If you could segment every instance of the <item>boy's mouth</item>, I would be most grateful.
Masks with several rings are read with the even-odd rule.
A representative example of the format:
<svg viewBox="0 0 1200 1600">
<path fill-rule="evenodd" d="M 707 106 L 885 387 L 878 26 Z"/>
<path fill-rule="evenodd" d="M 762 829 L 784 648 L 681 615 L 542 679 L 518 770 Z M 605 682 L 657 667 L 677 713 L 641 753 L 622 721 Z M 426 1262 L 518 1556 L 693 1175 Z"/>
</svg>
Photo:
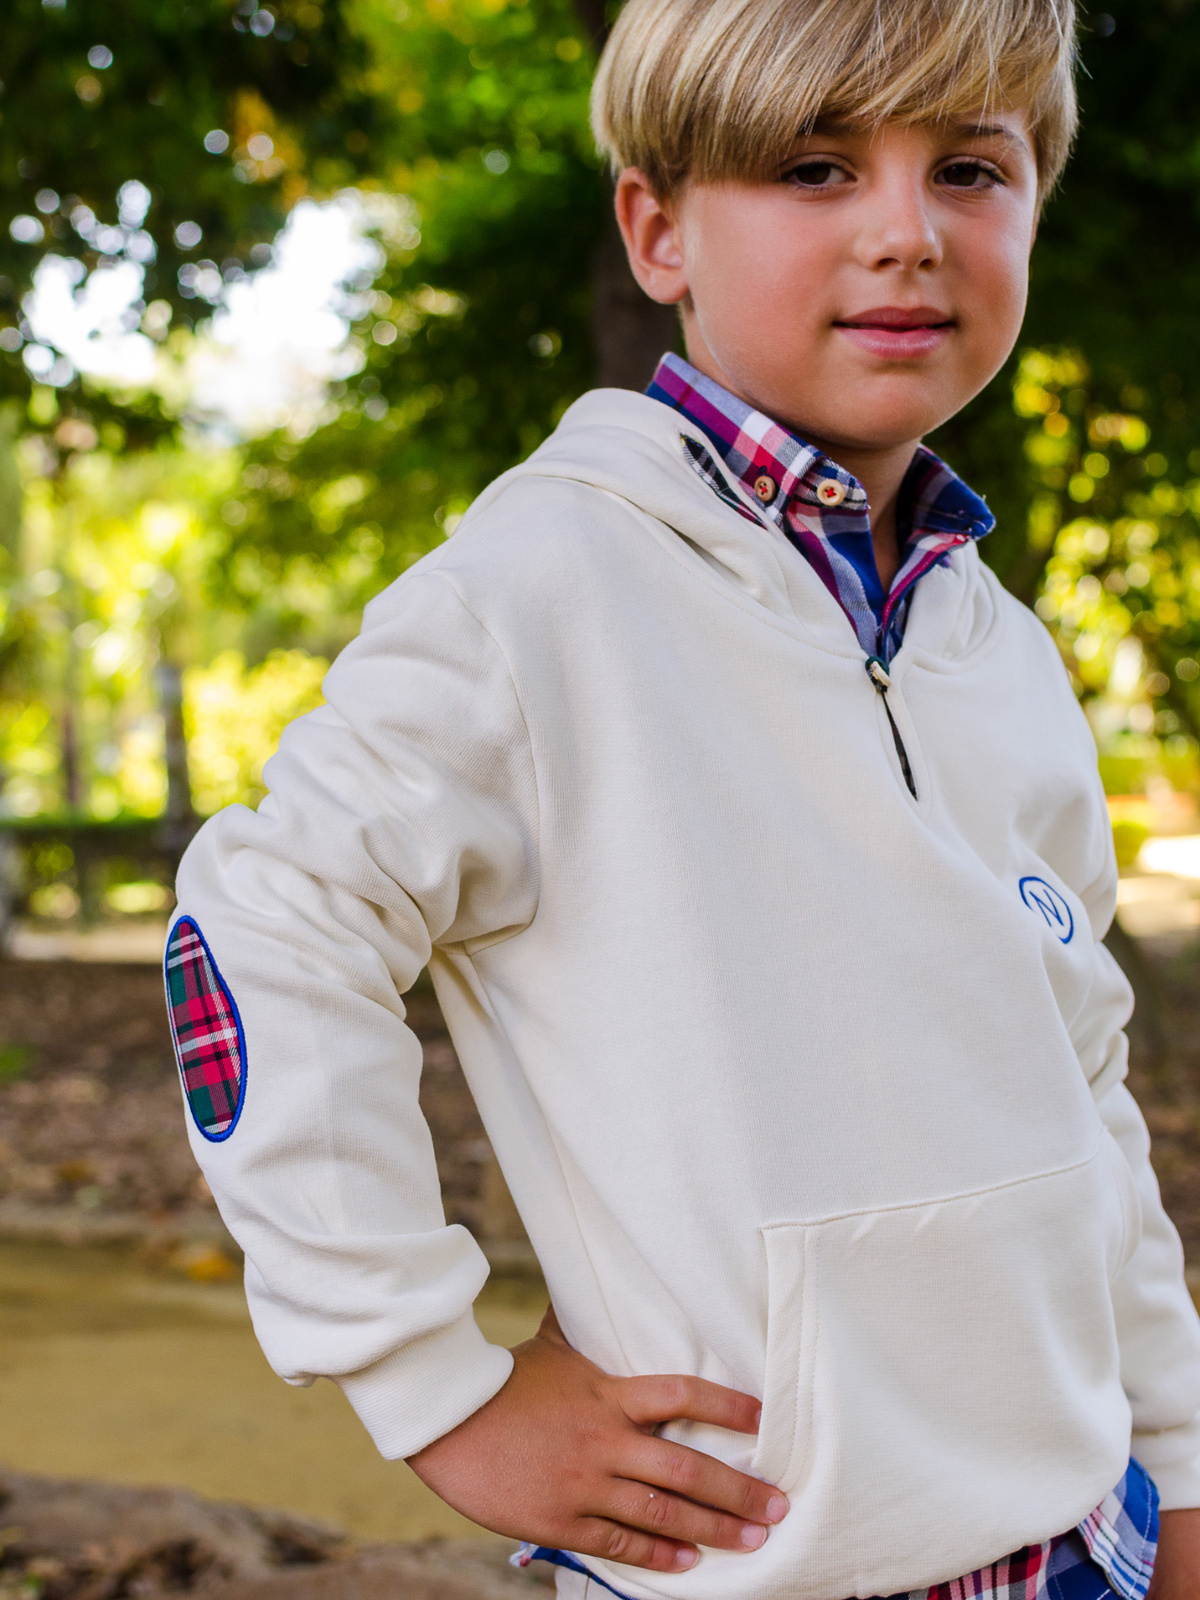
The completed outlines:
<svg viewBox="0 0 1200 1600">
<path fill-rule="evenodd" d="M 833 324 L 866 353 L 885 359 L 914 359 L 929 355 L 938 349 L 955 326 L 955 320 L 937 308 L 921 306 L 915 308 L 879 307 L 837 321 Z"/>
</svg>

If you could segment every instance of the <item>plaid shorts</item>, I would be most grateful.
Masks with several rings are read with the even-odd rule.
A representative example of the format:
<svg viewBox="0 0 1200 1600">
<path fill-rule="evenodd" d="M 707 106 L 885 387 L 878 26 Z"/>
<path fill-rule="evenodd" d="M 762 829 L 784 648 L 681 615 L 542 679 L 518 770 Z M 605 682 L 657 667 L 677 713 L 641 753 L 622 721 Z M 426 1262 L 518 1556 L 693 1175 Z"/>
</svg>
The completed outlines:
<svg viewBox="0 0 1200 1600">
<path fill-rule="evenodd" d="M 1144 1600 L 1153 1571 L 1158 1529 L 1158 1495 L 1152 1480 L 1133 1459 L 1120 1483 L 1077 1528 L 950 1582 L 889 1597 L 885 1600 L 1112 1600 L 1114 1593 L 1123 1600 Z M 558 1600 L 605 1600 L 605 1594 L 629 1600 L 622 1592 L 592 1573 L 570 1553 L 525 1544 L 512 1559 L 516 1566 L 540 1559 L 556 1565 Z"/>
</svg>

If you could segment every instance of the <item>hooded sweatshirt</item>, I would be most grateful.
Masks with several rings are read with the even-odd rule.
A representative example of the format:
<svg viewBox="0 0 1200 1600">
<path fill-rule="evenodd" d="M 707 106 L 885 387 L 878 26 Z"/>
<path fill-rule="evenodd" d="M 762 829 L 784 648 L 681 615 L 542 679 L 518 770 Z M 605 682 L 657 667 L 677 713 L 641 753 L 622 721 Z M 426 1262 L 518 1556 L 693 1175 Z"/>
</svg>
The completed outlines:
<svg viewBox="0 0 1200 1600">
<path fill-rule="evenodd" d="M 233 806 L 201 829 L 179 874 L 181 928 L 202 934 L 238 1075 L 235 1112 L 191 1139 L 226 1222 L 246 1253 L 250 1307 L 267 1359 L 290 1383 L 335 1378 L 387 1457 L 409 1456 L 465 1419 L 506 1382 L 512 1357 L 485 1341 L 470 1312 L 487 1264 L 466 1229 L 444 1226 L 431 1141 L 416 1102 L 421 1057 L 400 997 L 427 963 L 463 1067 L 571 1344 L 611 1374 L 690 1373 L 763 1397 L 758 1437 L 682 1423 L 664 1431 L 782 1487 L 792 1508 L 758 1553 L 706 1552 L 690 1572 L 665 1576 L 587 1557 L 589 1568 L 639 1600 L 828 1600 L 895 1593 L 943 1582 L 1073 1527 L 1105 1498 L 1134 1451 L 1158 1482 L 1164 1508 L 1200 1504 L 1200 1326 L 1183 1283 L 1181 1247 L 1157 1196 L 1144 1124 L 1124 1085 L 1130 988 L 1100 941 L 1115 909 L 1116 868 L 1093 740 L 1049 635 L 965 546 L 921 580 L 884 697 L 837 602 L 781 531 L 751 524 L 692 470 L 687 421 L 646 396 L 601 390 L 583 397 L 534 456 L 486 490 L 448 541 L 379 596 L 325 682 L 326 704 L 285 731 L 259 811 Z"/>
</svg>

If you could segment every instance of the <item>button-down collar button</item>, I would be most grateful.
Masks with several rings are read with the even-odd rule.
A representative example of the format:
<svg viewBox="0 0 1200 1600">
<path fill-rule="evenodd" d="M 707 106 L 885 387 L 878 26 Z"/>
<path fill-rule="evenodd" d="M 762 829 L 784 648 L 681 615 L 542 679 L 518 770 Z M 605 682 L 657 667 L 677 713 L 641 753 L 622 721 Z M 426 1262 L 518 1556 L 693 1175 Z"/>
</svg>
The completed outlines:
<svg viewBox="0 0 1200 1600">
<path fill-rule="evenodd" d="M 756 478 L 754 482 L 754 492 L 756 496 L 763 505 L 770 505 L 777 496 L 779 487 L 775 479 L 763 471 Z"/>
<path fill-rule="evenodd" d="M 847 491 L 846 486 L 836 479 L 829 478 L 819 482 L 816 487 L 816 495 L 821 503 L 830 507 L 836 507 L 844 501 Z"/>
</svg>

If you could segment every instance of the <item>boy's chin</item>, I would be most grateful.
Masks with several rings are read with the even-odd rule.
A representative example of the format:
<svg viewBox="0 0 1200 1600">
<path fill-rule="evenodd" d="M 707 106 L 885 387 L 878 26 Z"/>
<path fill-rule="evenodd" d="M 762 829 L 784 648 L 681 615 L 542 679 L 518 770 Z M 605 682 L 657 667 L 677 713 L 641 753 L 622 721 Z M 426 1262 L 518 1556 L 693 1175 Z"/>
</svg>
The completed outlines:
<svg viewBox="0 0 1200 1600">
<path fill-rule="evenodd" d="M 882 454 L 914 445 L 947 419 L 941 415 L 908 418 L 902 423 L 864 427 L 861 418 L 843 427 L 832 422 L 824 428 L 814 425 L 794 429 L 799 435 L 836 460 L 840 452 L 848 456 Z"/>
<path fill-rule="evenodd" d="M 798 422 L 794 431 L 835 455 L 836 451 L 880 453 L 911 445 L 940 426 L 961 408 L 958 404 L 932 404 L 925 401 L 914 404 L 881 404 L 864 394 L 855 404 L 838 406 L 825 415 L 810 415 L 806 424 Z"/>
</svg>

